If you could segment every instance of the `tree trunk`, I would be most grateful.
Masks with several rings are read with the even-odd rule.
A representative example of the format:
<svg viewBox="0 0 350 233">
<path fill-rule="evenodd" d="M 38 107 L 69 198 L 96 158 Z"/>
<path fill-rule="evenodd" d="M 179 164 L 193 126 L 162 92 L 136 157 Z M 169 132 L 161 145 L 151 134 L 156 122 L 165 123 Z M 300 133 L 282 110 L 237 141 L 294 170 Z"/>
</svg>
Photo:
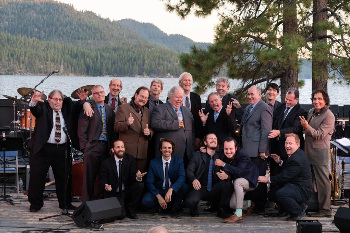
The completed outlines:
<svg viewBox="0 0 350 233">
<path fill-rule="evenodd" d="M 283 66 L 285 70 L 285 75 L 281 79 L 281 98 L 282 102 L 284 102 L 287 89 L 291 87 L 298 88 L 298 63 L 297 46 L 293 47 L 291 42 L 297 34 L 297 15 L 296 0 L 284 0 L 283 15 L 283 37 L 282 44 L 283 42 L 282 53 L 285 56 L 283 60 Z"/>
<path fill-rule="evenodd" d="M 329 47 L 327 44 L 327 39 L 324 37 L 327 36 L 327 30 L 320 29 L 320 25 L 327 22 L 328 18 L 327 19 L 327 14 L 324 10 L 327 6 L 329 0 L 313 0 L 313 26 L 312 30 L 313 32 L 312 55 L 312 91 L 321 89 L 327 92 L 328 70 L 327 66 L 328 62 Z"/>
</svg>

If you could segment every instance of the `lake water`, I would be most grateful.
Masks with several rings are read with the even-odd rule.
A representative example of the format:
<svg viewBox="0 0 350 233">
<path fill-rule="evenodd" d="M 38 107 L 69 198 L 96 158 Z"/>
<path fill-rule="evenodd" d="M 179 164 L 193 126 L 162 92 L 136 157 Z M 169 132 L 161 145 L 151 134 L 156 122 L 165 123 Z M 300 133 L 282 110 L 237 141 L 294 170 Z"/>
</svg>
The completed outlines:
<svg viewBox="0 0 350 233">
<path fill-rule="evenodd" d="M 88 77 L 66 76 L 51 76 L 38 86 L 37 90 L 44 90 L 47 95 L 52 89 L 60 89 L 65 95 L 70 96 L 73 91 L 82 86 L 99 84 L 103 86 L 108 94 L 108 87 L 111 77 Z M 17 88 L 25 87 L 32 88 L 47 76 L 29 76 L 7 75 L 0 75 L 0 98 L 4 99 L 4 95 L 20 98 L 20 96 L 17 92 Z M 342 105 L 346 105 L 350 104 L 350 86 L 334 84 L 332 80 L 329 80 L 328 85 L 329 93 L 331 101 L 331 104 Z M 153 78 L 117 77 L 123 82 L 123 89 L 121 92 L 121 96 L 127 97 L 129 101 L 137 88 L 141 86 L 149 87 Z M 311 99 L 312 79 L 305 79 L 305 83 L 304 87 L 300 89 L 300 104 L 311 104 Z M 164 89 L 160 97 L 163 102 L 166 98 L 168 90 L 179 83 L 177 78 L 162 78 L 164 85 Z M 215 87 L 212 87 L 205 93 L 201 95 L 202 101 L 204 103 L 209 93 L 215 91 Z M 231 91 L 235 87 L 239 85 L 240 81 L 236 80 L 231 80 Z"/>
</svg>

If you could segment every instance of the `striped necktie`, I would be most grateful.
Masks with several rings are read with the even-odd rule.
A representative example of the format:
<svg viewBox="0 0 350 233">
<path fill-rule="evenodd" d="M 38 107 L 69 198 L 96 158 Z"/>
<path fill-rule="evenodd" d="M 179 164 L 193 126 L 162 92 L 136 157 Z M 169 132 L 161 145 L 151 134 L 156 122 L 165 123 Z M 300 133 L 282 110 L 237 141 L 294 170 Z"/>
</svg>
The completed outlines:
<svg viewBox="0 0 350 233">
<path fill-rule="evenodd" d="M 106 129 L 105 114 L 104 109 L 102 105 L 100 106 L 101 112 L 102 121 L 103 125 L 101 137 L 103 138 L 107 138 L 106 135 Z"/>
</svg>

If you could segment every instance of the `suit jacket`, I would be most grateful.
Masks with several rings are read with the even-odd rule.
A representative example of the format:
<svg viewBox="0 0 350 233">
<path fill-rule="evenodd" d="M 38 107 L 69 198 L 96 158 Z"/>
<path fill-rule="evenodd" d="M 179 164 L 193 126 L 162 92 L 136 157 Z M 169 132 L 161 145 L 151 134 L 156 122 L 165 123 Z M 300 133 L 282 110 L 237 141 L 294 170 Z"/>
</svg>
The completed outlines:
<svg viewBox="0 0 350 233">
<path fill-rule="evenodd" d="M 30 107 L 31 112 L 36 119 L 36 125 L 30 142 L 31 154 L 33 155 L 39 152 L 47 142 L 49 139 L 52 129 L 54 125 L 53 118 L 53 110 L 50 106 L 48 100 L 43 102 L 38 102 L 34 107 Z M 74 103 L 69 97 L 64 98 L 61 111 L 67 128 L 68 133 L 71 138 L 73 143 L 75 142 L 76 134 L 77 116 L 82 108 L 83 101 L 79 101 Z"/>
<path fill-rule="evenodd" d="M 114 155 L 111 155 L 102 161 L 101 165 L 100 174 L 100 182 L 101 190 L 104 190 L 104 198 L 116 196 L 116 192 L 118 188 L 119 183 L 119 179 L 116 162 Z M 122 181 L 126 189 L 132 183 L 136 182 L 136 172 L 137 172 L 135 160 L 132 155 L 125 154 L 122 160 Z M 108 184 L 112 186 L 112 191 L 105 191 L 105 184 Z"/>
<path fill-rule="evenodd" d="M 234 181 L 235 179 L 239 178 L 243 178 L 249 181 L 249 186 L 254 189 L 257 185 L 258 181 L 259 171 L 255 164 L 252 161 L 249 156 L 245 153 L 244 149 L 239 149 L 241 150 L 237 150 L 235 156 L 231 159 L 227 158 L 223 153 L 220 155 L 220 159 L 226 163 L 224 167 L 223 166 L 223 171 L 230 176 L 230 179 Z"/>
<path fill-rule="evenodd" d="M 234 133 L 236 129 L 237 124 L 236 123 L 235 111 L 231 111 L 231 115 L 227 115 L 226 111 L 227 110 L 222 107 L 222 108 L 215 123 L 214 118 L 214 110 L 212 109 L 209 110 L 209 114 L 205 126 L 203 126 L 203 130 L 205 133 L 205 135 L 209 133 L 213 133 L 217 136 L 218 142 L 218 146 L 219 144 L 221 150 L 223 147 L 224 140 L 228 137 L 234 137 Z"/>
<path fill-rule="evenodd" d="M 155 106 L 156 106 L 154 102 L 156 99 L 151 95 L 149 95 L 149 98 L 146 104 L 145 103 L 145 108 L 146 106 L 149 110 L 151 114 L 153 110 Z M 158 99 L 159 103 L 159 104 L 163 104 L 163 101 L 159 100 Z M 152 102 L 153 100 L 153 103 L 150 103 L 150 101 Z"/>
<path fill-rule="evenodd" d="M 285 134 L 290 133 L 294 133 L 298 135 L 300 139 L 300 148 L 303 149 L 304 147 L 303 129 L 300 122 L 299 116 L 303 116 L 306 117 L 306 112 L 299 103 L 294 106 L 283 121 L 284 112 L 286 108 L 286 104 L 282 102 L 275 111 L 273 115 L 273 129 L 280 130 L 279 140 L 275 139 L 277 138 L 272 139 L 274 145 L 280 148 L 275 152 L 278 154 L 284 159 L 288 157 L 285 150 Z M 272 153 L 274 148 L 271 148 Z"/>
<path fill-rule="evenodd" d="M 186 171 L 187 178 L 189 183 L 192 184 L 192 182 L 196 179 L 200 181 L 203 178 L 207 179 L 205 178 L 207 177 L 202 177 L 203 175 L 207 166 L 206 166 L 210 161 L 208 154 L 197 151 L 193 153 L 193 156 L 189 162 Z M 221 168 L 215 165 L 214 164 L 214 169 L 212 170 L 213 174 L 212 179 L 212 185 L 213 185 L 221 180 L 219 178 L 216 174 L 220 169 Z M 214 161 L 219 158 L 219 154 L 215 153 L 213 156 Z"/>
<path fill-rule="evenodd" d="M 242 119 L 241 125 L 242 145 L 245 150 L 250 157 L 258 157 L 259 153 L 264 153 L 269 156 L 269 141 L 268 136 L 272 128 L 272 111 L 270 106 L 269 106 L 261 100 L 255 105 L 252 111 L 248 114 L 249 104 L 245 109 Z M 246 113 L 248 116 L 246 122 L 244 122 Z"/>
<path fill-rule="evenodd" d="M 335 118 L 333 114 L 329 109 L 327 105 L 324 110 L 319 114 L 314 114 L 314 109 L 310 109 L 307 119 L 309 123 L 309 127 L 305 130 L 304 129 L 305 135 L 305 152 L 309 160 L 310 164 L 315 165 L 328 165 L 330 160 L 330 143 L 331 137 L 333 133 L 335 121 Z"/>
<path fill-rule="evenodd" d="M 125 146 L 125 151 L 129 154 L 134 156 L 134 158 L 141 159 L 147 159 L 148 141 L 154 132 L 150 128 L 150 113 L 148 108 L 144 107 L 141 109 L 142 115 L 136 112 L 134 108 L 129 104 L 124 104 L 119 106 L 116 115 L 115 119 L 114 128 L 115 132 L 119 133 L 119 139 L 123 141 Z M 151 132 L 151 136 L 145 136 L 143 131 L 146 127 L 147 123 Z M 131 113 L 134 119 L 134 123 L 128 127 L 127 122 Z"/>
<path fill-rule="evenodd" d="M 146 180 L 146 186 L 149 191 L 152 195 L 156 195 L 160 193 L 159 191 L 163 188 L 164 179 L 164 175 L 162 157 L 159 157 L 151 160 Z M 180 188 L 184 185 L 186 185 L 185 180 L 186 182 L 186 177 L 183 160 L 181 157 L 173 156 L 172 155 L 171 160 L 169 167 L 169 178 L 171 182 L 171 187 L 174 192 L 178 192 Z"/>
<path fill-rule="evenodd" d="M 175 150 L 172 154 L 180 157 L 184 157 L 185 151 L 186 146 L 187 148 L 187 156 L 190 158 L 195 147 L 194 146 L 195 137 L 193 125 L 193 119 L 192 115 L 190 111 L 187 107 L 181 106 L 182 114 L 185 127 L 183 128 L 179 128 L 179 124 L 178 117 L 171 104 L 168 102 L 154 108 L 151 118 L 151 127 L 155 132 L 155 147 L 156 157 L 161 156 L 159 149 L 159 143 L 160 139 L 165 138 L 170 138 L 175 144 Z"/>
<path fill-rule="evenodd" d="M 86 144 L 90 142 L 99 140 L 100 135 L 102 132 L 103 125 L 102 122 L 102 118 L 95 102 L 91 103 L 94 113 L 92 117 L 86 116 L 82 110 L 80 116 L 78 123 L 78 133 L 80 148 L 83 151 L 85 148 Z M 112 147 L 113 140 L 115 139 L 113 127 L 114 126 L 115 114 L 112 109 L 112 107 L 105 103 L 105 109 L 107 121 L 106 124 L 107 136 L 108 148 Z"/>
<path fill-rule="evenodd" d="M 117 106 L 119 106 L 123 104 L 121 103 L 119 95 L 118 95 L 116 99 L 117 103 L 116 101 Z M 109 92 L 105 98 L 104 103 L 107 104 L 108 104 L 110 95 L 110 94 Z"/>
<path fill-rule="evenodd" d="M 312 184 L 312 177 L 311 168 L 309 163 L 303 151 L 299 148 L 295 153 L 291 155 L 289 159 L 283 161 L 283 165 L 282 170 L 279 174 L 270 177 L 271 184 L 278 185 L 282 186 L 288 183 L 291 183 L 306 191 L 309 194 L 311 194 L 313 189 Z"/>
</svg>

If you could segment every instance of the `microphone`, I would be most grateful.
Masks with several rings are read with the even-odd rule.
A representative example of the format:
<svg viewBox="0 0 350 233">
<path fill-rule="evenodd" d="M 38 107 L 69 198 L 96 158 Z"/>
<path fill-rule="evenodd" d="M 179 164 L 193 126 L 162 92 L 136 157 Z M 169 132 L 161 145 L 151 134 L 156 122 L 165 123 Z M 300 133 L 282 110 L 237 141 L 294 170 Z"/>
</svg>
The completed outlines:
<svg viewBox="0 0 350 233">
<path fill-rule="evenodd" d="M 68 133 L 68 131 L 66 127 L 64 127 L 62 128 L 64 132 L 67 136 L 68 139 L 70 143 L 72 143 L 71 139 Z"/>
<path fill-rule="evenodd" d="M 59 73 L 59 70 L 56 70 L 52 71 L 52 74 L 57 73 Z"/>
</svg>

